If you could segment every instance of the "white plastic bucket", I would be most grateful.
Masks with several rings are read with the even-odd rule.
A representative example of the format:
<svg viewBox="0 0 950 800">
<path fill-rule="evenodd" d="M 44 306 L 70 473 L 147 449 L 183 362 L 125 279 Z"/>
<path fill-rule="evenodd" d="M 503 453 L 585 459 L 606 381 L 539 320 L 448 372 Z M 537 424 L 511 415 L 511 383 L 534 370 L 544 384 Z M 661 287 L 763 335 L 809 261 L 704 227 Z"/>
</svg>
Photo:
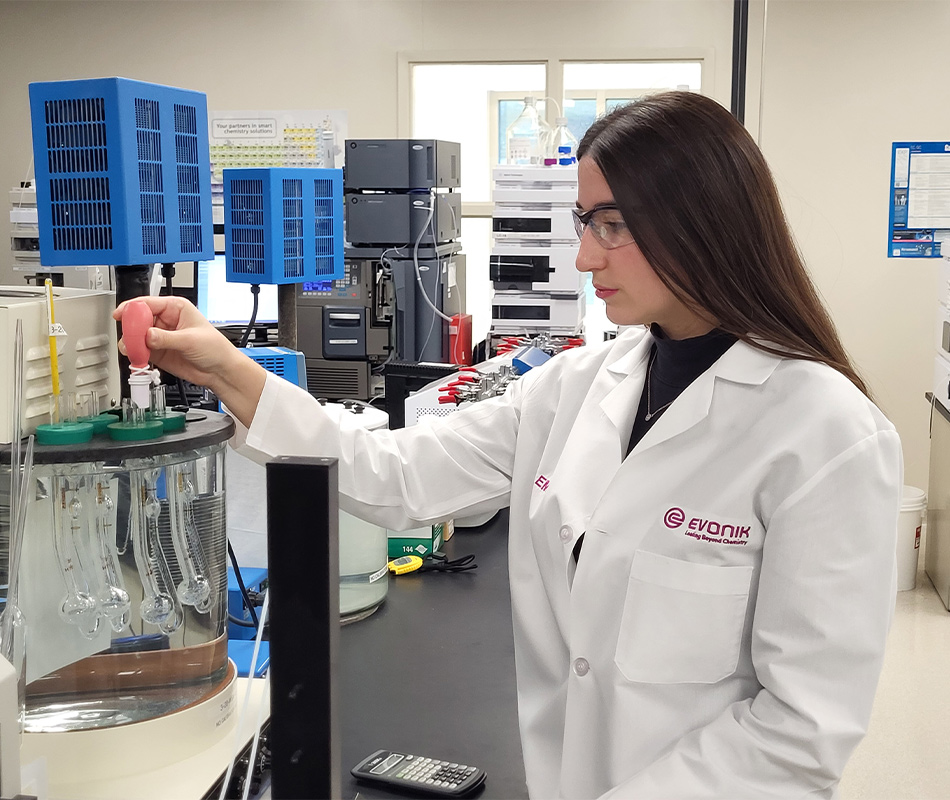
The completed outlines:
<svg viewBox="0 0 950 800">
<path fill-rule="evenodd" d="M 898 523 L 897 552 L 898 592 L 915 589 L 922 526 L 927 500 L 925 492 L 918 488 L 904 485 L 902 495 L 902 500 Z"/>
</svg>

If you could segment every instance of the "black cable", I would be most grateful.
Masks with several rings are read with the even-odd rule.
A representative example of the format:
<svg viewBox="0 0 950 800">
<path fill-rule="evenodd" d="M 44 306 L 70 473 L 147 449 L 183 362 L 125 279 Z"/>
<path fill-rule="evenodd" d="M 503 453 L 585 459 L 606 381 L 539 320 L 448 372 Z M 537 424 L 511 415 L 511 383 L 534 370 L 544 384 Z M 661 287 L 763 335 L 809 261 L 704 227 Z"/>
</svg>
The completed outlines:
<svg viewBox="0 0 950 800">
<path fill-rule="evenodd" d="M 230 541 L 227 541 L 227 547 L 229 556 L 244 603 L 253 621 L 253 627 L 257 628 L 259 625 L 259 621 L 242 578 L 238 563 Z"/>
<path fill-rule="evenodd" d="M 454 560 L 450 560 L 445 556 L 441 554 L 433 554 L 426 558 L 423 564 L 418 571 L 421 572 L 462 572 L 476 569 L 478 565 L 474 563 L 475 554 L 470 554 Z"/>
<path fill-rule="evenodd" d="M 229 622 L 239 626 L 252 628 L 256 627 L 254 623 L 246 620 L 241 619 L 229 613 L 228 616 Z"/>
<path fill-rule="evenodd" d="M 182 406 L 189 407 L 190 404 L 187 398 L 187 392 L 186 387 L 184 381 L 180 378 L 176 378 L 178 390 L 181 397 L 180 403 Z"/>
<path fill-rule="evenodd" d="M 161 273 L 165 279 L 166 295 L 171 296 L 174 294 L 173 289 L 173 278 L 175 274 L 175 268 L 174 263 L 166 263 L 162 265 Z"/>
<path fill-rule="evenodd" d="M 260 285 L 256 284 L 252 284 L 250 288 L 253 295 L 253 306 L 251 316 L 247 328 L 246 328 L 239 346 L 242 348 L 246 347 L 248 341 L 252 330 L 256 321 L 256 317 L 258 312 L 258 298 L 260 290 Z"/>
</svg>

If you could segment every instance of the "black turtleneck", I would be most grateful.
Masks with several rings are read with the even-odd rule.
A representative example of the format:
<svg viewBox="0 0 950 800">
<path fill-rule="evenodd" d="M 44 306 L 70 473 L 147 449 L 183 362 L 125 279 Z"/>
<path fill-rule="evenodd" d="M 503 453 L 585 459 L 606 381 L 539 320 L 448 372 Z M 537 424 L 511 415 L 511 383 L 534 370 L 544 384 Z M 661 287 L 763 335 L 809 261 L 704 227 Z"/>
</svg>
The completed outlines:
<svg viewBox="0 0 950 800">
<path fill-rule="evenodd" d="M 736 341 L 736 336 L 717 329 L 698 337 L 676 340 L 668 338 L 657 324 L 653 324 L 650 329 L 656 343 L 652 347 L 648 363 L 648 370 L 626 453 L 628 455 L 658 419 L 684 390 L 722 356 Z M 573 552 L 576 561 L 579 557 L 584 537 L 582 533 L 575 545 Z"/>
<path fill-rule="evenodd" d="M 658 325 L 653 324 L 650 329 L 655 341 L 649 358 L 647 375 L 627 449 L 628 454 L 672 403 L 696 378 L 707 370 L 735 343 L 737 337 L 716 328 L 703 336 L 677 340 L 667 337 Z"/>
</svg>

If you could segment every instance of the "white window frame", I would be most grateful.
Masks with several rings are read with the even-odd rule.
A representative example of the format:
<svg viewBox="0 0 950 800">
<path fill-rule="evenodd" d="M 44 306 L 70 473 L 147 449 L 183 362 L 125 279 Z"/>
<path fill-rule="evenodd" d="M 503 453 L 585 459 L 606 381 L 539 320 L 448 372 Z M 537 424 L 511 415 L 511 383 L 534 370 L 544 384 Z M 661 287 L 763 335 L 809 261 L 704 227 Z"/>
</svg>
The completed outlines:
<svg viewBox="0 0 950 800">
<path fill-rule="evenodd" d="M 397 138 L 411 138 L 412 114 L 412 93 L 411 78 L 412 66 L 418 64 L 544 64 L 546 68 L 546 82 L 544 96 L 558 99 L 563 97 L 563 68 L 566 63 L 586 62 L 595 63 L 659 61 L 698 61 L 701 66 L 701 94 L 714 97 L 715 53 L 712 48 L 674 48 L 652 49 L 637 48 L 626 51 L 608 48 L 597 52 L 564 50 L 558 52 L 530 50 L 520 50 L 515 53 L 492 50 L 403 51 L 398 53 L 397 82 L 398 113 L 397 118 Z M 491 217 L 493 203 L 465 201 L 463 192 L 462 205 L 462 217 Z M 553 104 L 545 103 L 545 118 L 553 127 L 556 115 Z M 497 128 L 497 105 L 491 117 L 493 126 Z M 497 147 L 491 144 L 495 160 L 497 160 Z"/>
</svg>

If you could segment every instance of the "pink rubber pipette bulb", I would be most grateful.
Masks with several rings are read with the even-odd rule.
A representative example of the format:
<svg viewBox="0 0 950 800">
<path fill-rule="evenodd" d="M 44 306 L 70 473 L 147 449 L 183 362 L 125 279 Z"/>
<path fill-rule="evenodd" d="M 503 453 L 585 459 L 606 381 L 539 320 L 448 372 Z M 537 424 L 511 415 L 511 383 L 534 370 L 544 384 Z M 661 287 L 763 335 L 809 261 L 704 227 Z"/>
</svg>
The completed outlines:
<svg viewBox="0 0 950 800">
<path fill-rule="evenodd" d="M 139 368 L 147 367 L 150 356 L 150 351 L 145 341 L 146 334 L 153 323 L 153 316 L 151 310 L 145 302 L 140 300 L 133 300 L 128 303 L 122 315 L 122 328 L 124 344 L 132 367 Z"/>
</svg>

